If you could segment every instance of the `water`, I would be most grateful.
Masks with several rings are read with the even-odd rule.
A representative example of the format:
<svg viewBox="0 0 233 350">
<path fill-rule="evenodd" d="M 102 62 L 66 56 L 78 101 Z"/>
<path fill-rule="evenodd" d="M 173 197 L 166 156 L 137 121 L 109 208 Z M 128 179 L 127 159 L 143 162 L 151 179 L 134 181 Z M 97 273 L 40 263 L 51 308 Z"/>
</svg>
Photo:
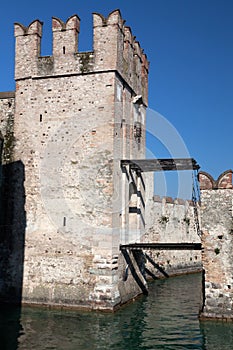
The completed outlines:
<svg viewBox="0 0 233 350">
<path fill-rule="evenodd" d="M 83 312 L 51 311 L 40 309 L 23 308 L 22 310 L 16 309 L 1 309 L 0 316 L 0 350 L 50 350 L 54 349 L 59 350 L 145 350 L 159 349 L 174 350 L 182 349 L 227 350 L 233 349 L 233 323 L 225 323 L 209 321 L 199 322 L 198 318 L 201 296 L 201 274 L 197 274 L 155 281 L 149 285 L 149 296 L 143 296 L 114 314 L 91 312 Z"/>
</svg>

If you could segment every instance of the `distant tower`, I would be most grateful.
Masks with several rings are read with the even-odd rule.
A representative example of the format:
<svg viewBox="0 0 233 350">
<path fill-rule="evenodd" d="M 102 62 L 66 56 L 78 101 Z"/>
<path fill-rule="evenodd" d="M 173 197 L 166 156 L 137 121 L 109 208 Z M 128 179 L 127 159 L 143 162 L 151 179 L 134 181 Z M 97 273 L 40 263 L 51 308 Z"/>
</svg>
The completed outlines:
<svg viewBox="0 0 233 350">
<path fill-rule="evenodd" d="M 48 57 L 40 57 L 40 48 L 42 33 L 42 22 L 35 20 L 28 27 L 15 23 L 16 48 L 15 67 L 16 95 L 15 100 L 15 159 L 23 162 L 25 171 L 26 227 L 23 292 L 23 302 L 111 309 L 137 295 L 140 291 L 133 280 L 122 281 L 124 261 L 119 250 L 119 244 L 139 240 L 144 228 L 143 215 L 143 203 L 144 189 L 141 175 L 126 168 L 121 169 L 121 159 L 145 158 L 145 114 L 147 103 L 148 75 L 148 61 L 139 44 L 132 35 L 130 28 L 125 26 L 119 10 L 115 10 L 106 18 L 99 14 L 93 13 L 93 52 L 77 53 L 80 18 L 75 15 L 69 18 L 65 23 L 56 17 L 52 19 L 53 41 L 53 55 Z"/>
</svg>

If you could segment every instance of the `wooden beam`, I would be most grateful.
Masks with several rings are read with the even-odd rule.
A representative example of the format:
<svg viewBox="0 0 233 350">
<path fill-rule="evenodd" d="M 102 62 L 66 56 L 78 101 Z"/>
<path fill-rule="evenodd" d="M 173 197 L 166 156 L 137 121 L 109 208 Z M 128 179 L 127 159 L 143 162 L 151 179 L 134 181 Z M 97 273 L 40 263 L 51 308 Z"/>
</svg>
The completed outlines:
<svg viewBox="0 0 233 350">
<path fill-rule="evenodd" d="M 164 250 L 200 250 L 203 248 L 202 247 L 201 243 L 129 243 L 131 244 L 120 245 L 120 250 L 127 249 L 133 250 L 138 249 L 145 249 Z"/>
<path fill-rule="evenodd" d="M 8 91 L 6 92 L 0 92 L 0 99 L 14 98 L 15 96 L 15 92 L 13 91 Z"/>
<path fill-rule="evenodd" d="M 132 170 L 143 172 L 173 171 L 184 170 L 198 170 L 200 167 L 197 163 L 193 158 L 176 158 L 174 159 L 147 159 L 125 160 L 121 160 L 121 165 L 124 166 L 129 165 Z"/>
</svg>

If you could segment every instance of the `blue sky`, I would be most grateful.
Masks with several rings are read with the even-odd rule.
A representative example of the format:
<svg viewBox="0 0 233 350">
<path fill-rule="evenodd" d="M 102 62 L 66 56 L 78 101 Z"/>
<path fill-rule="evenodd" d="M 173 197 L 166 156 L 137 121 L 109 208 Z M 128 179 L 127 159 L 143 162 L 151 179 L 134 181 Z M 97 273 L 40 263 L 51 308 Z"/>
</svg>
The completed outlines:
<svg viewBox="0 0 233 350">
<path fill-rule="evenodd" d="M 106 16 L 114 9 L 119 8 L 126 23 L 131 29 L 147 55 L 150 62 L 149 87 L 149 108 L 157 112 L 170 123 L 183 140 L 191 157 L 195 158 L 200 165 L 202 170 L 210 173 L 215 179 L 224 171 L 233 167 L 232 151 L 233 111 L 233 1 L 229 0 L 119 0 L 42 0 L 35 2 L 27 0 L 15 1 L 1 3 L 0 22 L 0 91 L 7 91 L 14 90 L 14 46 L 13 23 L 18 22 L 27 26 L 35 19 L 39 19 L 44 22 L 42 46 L 42 55 L 50 55 L 52 46 L 51 19 L 54 16 L 64 20 L 76 13 L 81 18 L 80 51 L 92 50 L 92 12 L 98 12 Z M 159 158 L 169 157 L 169 153 L 164 142 L 158 142 L 148 136 L 148 148 Z"/>
</svg>

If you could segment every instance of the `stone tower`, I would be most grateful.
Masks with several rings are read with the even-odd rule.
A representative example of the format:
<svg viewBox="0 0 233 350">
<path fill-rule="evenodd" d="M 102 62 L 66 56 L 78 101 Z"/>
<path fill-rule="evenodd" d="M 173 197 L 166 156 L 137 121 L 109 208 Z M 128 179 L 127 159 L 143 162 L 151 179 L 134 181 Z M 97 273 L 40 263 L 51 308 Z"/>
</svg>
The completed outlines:
<svg viewBox="0 0 233 350">
<path fill-rule="evenodd" d="M 15 61 L 15 79 L 16 83 L 14 132 L 15 138 L 14 161 L 22 163 L 24 168 L 25 210 L 26 219 L 22 292 L 22 302 L 29 303 L 112 309 L 138 294 L 140 292 L 133 279 L 121 280 L 125 263 L 119 249 L 121 243 L 139 240 L 144 229 L 143 209 L 144 182 L 140 174 L 121 167 L 121 160 L 145 158 L 145 112 L 147 104 L 148 74 L 148 62 L 146 56 L 130 30 L 124 23 L 119 10 L 115 10 L 106 18 L 97 13 L 93 13 L 93 52 L 78 52 L 78 39 L 80 20 L 77 15 L 70 17 L 65 23 L 57 18 L 52 18 L 53 44 L 53 55 L 41 58 L 40 51 L 42 32 L 42 22 L 35 20 L 28 27 L 15 23 L 16 54 Z"/>
</svg>

